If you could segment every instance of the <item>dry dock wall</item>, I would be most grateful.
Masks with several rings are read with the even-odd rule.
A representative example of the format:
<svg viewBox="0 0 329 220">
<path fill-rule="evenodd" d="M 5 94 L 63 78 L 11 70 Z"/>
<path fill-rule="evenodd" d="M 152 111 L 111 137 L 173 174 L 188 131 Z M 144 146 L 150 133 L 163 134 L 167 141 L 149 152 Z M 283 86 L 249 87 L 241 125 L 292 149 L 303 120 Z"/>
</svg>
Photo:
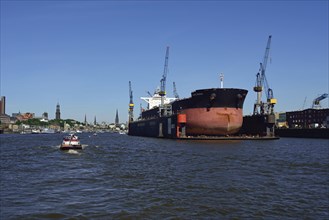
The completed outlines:
<svg viewBox="0 0 329 220">
<path fill-rule="evenodd" d="M 136 136 L 157 137 L 172 138 L 176 138 L 176 124 L 177 116 L 168 116 L 170 117 L 166 117 L 151 119 L 138 121 L 130 123 L 129 124 L 129 129 L 128 134 L 131 135 Z"/>
<path fill-rule="evenodd" d="M 288 137 L 305 138 L 320 138 L 329 139 L 329 128 L 320 128 L 318 129 L 276 129 L 276 134 L 281 137 Z"/>
</svg>

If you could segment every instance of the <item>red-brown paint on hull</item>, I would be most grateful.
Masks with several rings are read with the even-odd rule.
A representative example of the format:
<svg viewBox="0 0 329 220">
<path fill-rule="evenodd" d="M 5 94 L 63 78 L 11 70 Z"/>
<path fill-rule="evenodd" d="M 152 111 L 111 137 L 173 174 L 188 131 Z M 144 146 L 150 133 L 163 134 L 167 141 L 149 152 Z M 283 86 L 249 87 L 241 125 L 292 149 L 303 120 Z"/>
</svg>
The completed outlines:
<svg viewBox="0 0 329 220">
<path fill-rule="evenodd" d="M 186 126 L 186 135 L 227 135 L 234 134 L 238 132 L 242 125 L 243 119 L 243 113 L 241 108 L 223 108 L 216 107 L 212 108 L 195 108 L 185 109 L 180 112 L 186 115 L 187 119 Z"/>
</svg>

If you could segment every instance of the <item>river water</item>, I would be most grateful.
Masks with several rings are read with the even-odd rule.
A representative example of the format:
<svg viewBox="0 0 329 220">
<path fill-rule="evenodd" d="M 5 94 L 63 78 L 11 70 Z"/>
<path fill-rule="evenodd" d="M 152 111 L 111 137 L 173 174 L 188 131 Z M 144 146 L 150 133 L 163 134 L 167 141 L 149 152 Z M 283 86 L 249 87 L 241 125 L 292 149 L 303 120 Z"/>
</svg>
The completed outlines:
<svg viewBox="0 0 329 220">
<path fill-rule="evenodd" d="M 0 155 L 0 219 L 329 219 L 329 140 L 284 138 L 270 141 L 183 141 L 129 136 L 115 133 L 101 133 L 96 136 L 87 133 L 79 134 L 84 150 L 62 152 L 58 149 L 64 134 L 24 135 L 4 134 L 0 136 L 1 140 Z"/>
</svg>

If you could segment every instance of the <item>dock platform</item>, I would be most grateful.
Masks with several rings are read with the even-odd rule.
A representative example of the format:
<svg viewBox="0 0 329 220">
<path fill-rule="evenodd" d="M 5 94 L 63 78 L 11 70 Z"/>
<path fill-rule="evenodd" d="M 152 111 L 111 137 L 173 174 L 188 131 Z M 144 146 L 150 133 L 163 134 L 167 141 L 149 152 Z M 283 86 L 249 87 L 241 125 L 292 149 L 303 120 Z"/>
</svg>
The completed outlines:
<svg viewBox="0 0 329 220">
<path fill-rule="evenodd" d="M 179 137 L 176 139 L 181 140 L 277 140 L 281 138 L 277 136 L 187 136 L 185 137 Z"/>
</svg>

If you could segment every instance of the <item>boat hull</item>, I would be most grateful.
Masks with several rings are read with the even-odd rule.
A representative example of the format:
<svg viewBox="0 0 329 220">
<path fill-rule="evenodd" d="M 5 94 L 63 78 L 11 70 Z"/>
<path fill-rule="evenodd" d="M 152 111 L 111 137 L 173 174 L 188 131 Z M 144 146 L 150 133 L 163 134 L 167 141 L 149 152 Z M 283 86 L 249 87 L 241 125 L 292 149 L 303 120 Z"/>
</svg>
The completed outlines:
<svg viewBox="0 0 329 220">
<path fill-rule="evenodd" d="M 82 146 L 80 145 L 63 145 L 63 143 L 60 147 L 60 150 L 81 150 L 82 148 Z"/>
<path fill-rule="evenodd" d="M 142 112 L 141 120 L 132 122 L 130 122 L 128 135 L 163 137 L 173 138 L 171 137 L 179 137 L 183 134 L 189 136 L 198 136 L 202 135 L 217 136 L 223 136 L 236 134 L 242 126 L 243 120 L 243 104 L 248 91 L 243 89 L 225 89 L 213 88 L 211 89 L 203 89 L 192 92 L 190 98 L 178 100 L 170 104 L 171 113 L 161 112 L 161 115 L 165 115 L 160 117 L 160 111 L 166 111 L 167 110 L 162 110 L 158 107 Z M 179 121 L 179 115 L 184 115 L 184 122 Z"/>
<path fill-rule="evenodd" d="M 62 143 L 60 147 L 60 150 L 77 150 L 82 149 L 82 146 L 79 140 L 78 136 L 77 136 L 73 134 L 70 135 L 65 137 L 64 136 Z"/>
<path fill-rule="evenodd" d="M 212 108 L 208 110 L 205 108 L 193 108 L 189 109 L 182 110 L 182 114 L 186 114 L 186 135 L 229 135 L 234 134 L 238 132 L 242 125 L 243 120 L 243 116 L 242 109 L 236 108 Z"/>
</svg>

